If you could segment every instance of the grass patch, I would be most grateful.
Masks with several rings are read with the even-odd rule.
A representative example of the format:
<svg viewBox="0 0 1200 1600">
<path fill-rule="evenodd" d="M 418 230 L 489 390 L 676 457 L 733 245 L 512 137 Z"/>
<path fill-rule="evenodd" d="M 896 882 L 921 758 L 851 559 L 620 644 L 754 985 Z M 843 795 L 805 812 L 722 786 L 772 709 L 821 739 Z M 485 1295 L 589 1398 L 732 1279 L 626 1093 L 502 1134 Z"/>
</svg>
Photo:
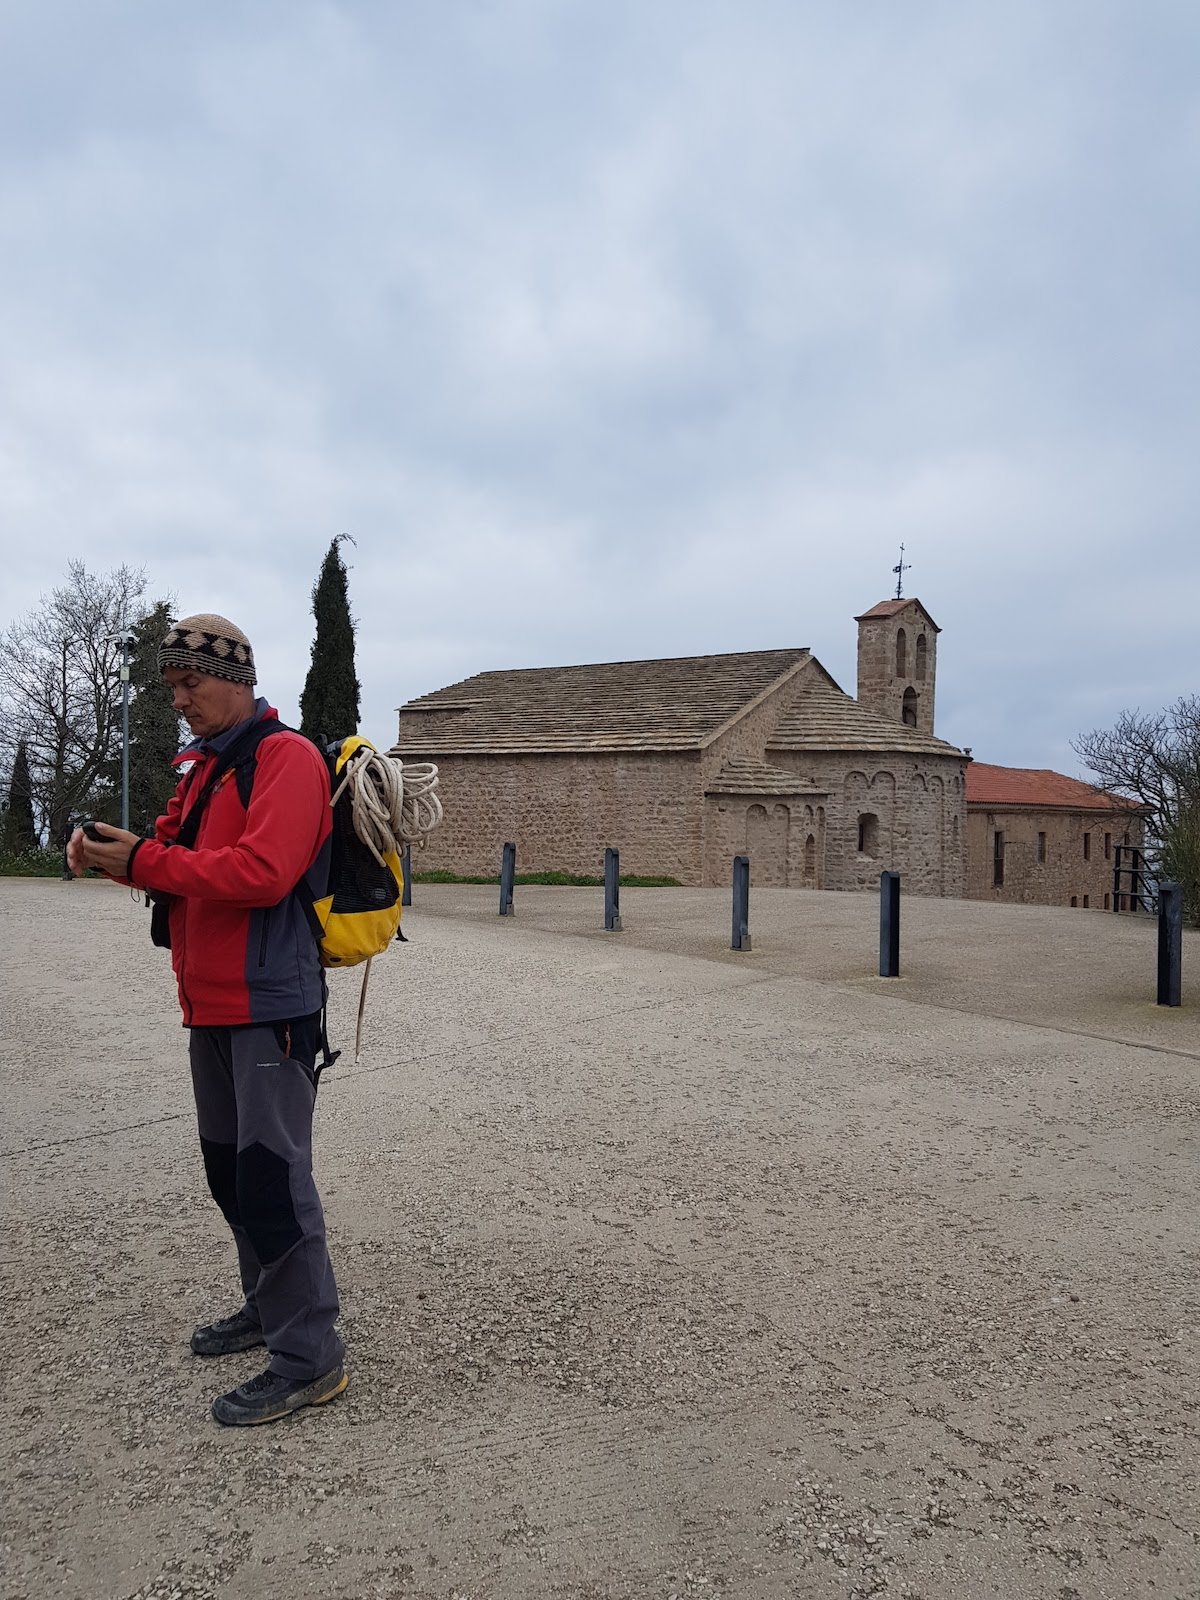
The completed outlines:
<svg viewBox="0 0 1200 1600">
<path fill-rule="evenodd" d="M 575 874 L 554 870 L 540 872 L 515 874 L 514 886 L 533 885 L 567 887 L 603 887 L 604 877 Z M 499 887 L 499 874 L 477 876 L 457 874 L 447 869 L 431 869 L 427 871 L 413 871 L 413 883 L 492 885 Z M 619 880 L 622 887 L 681 887 L 679 880 L 663 875 L 622 875 Z"/>
<path fill-rule="evenodd" d="M 43 878 L 62 878 L 64 871 L 64 860 L 62 852 L 41 850 L 16 852 L 8 850 L 0 850 L 0 876 L 36 877 Z"/>
</svg>

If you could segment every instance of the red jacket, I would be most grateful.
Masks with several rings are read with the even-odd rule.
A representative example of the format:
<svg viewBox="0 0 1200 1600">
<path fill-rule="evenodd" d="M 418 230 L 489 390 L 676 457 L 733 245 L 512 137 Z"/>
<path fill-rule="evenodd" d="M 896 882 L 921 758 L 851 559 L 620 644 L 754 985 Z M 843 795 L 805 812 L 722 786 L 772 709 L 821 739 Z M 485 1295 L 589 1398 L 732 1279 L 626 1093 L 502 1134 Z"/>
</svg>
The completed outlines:
<svg viewBox="0 0 1200 1600">
<path fill-rule="evenodd" d="M 155 837 L 137 848 L 130 880 L 138 887 L 176 896 L 170 907 L 172 957 L 185 1026 L 233 1026 L 298 1018 L 320 1010 L 325 991 L 317 946 L 295 888 L 315 899 L 325 894 L 330 854 L 331 816 L 329 778 L 322 756 L 309 740 L 289 730 L 266 737 L 257 749 L 255 773 L 248 807 L 243 807 L 233 771 L 226 773 L 203 813 L 194 850 L 172 847 L 181 823 L 219 756 L 205 745 L 186 749 L 175 763 L 194 762 L 156 826 Z"/>
</svg>

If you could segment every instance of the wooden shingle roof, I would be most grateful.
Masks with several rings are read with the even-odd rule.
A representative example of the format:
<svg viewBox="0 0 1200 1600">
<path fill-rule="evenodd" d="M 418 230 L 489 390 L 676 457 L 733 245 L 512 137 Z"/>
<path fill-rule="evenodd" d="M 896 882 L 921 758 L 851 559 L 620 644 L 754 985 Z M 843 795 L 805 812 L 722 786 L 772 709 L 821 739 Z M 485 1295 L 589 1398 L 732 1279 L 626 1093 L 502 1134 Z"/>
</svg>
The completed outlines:
<svg viewBox="0 0 1200 1600">
<path fill-rule="evenodd" d="M 811 659 L 806 648 L 482 673 L 408 702 L 400 708 L 399 751 L 426 754 L 492 754 L 544 751 L 698 750 L 769 691 Z"/>
<path fill-rule="evenodd" d="M 913 752 L 963 756 L 963 752 L 947 742 L 899 722 L 894 723 L 865 708 L 841 690 L 814 661 L 804 689 L 767 742 L 768 750 Z"/>
</svg>

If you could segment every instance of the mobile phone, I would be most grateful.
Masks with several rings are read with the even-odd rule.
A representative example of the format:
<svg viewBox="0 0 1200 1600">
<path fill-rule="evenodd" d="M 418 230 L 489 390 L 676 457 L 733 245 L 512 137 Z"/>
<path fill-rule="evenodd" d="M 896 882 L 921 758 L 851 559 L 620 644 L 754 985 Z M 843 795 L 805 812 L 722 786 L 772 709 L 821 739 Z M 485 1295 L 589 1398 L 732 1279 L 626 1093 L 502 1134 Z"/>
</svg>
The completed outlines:
<svg viewBox="0 0 1200 1600">
<path fill-rule="evenodd" d="M 99 832 L 93 820 L 86 820 L 81 825 L 82 831 L 89 840 L 95 843 L 112 843 L 111 839 Z"/>
</svg>

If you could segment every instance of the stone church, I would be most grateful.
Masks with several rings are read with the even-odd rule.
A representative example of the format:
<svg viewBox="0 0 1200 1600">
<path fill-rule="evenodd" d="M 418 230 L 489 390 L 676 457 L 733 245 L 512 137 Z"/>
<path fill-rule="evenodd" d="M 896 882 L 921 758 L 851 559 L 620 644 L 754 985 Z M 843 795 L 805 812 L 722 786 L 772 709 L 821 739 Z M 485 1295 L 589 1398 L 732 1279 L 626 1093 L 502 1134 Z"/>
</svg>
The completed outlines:
<svg viewBox="0 0 1200 1600">
<path fill-rule="evenodd" d="M 933 735 L 938 627 L 918 599 L 895 599 L 876 605 L 858 617 L 857 698 L 847 695 L 806 648 L 566 667 L 485 672 L 413 700 L 401 707 L 396 753 L 405 761 L 434 761 L 439 765 L 446 818 L 414 865 L 470 875 L 495 875 L 504 841 L 516 841 L 518 871 L 554 870 L 598 876 L 606 845 L 619 848 L 623 875 L 667 875 L 686 885 L 726 884 L 734 854 L 749 854 L 755 884 L 853 890 L 875 885 L 884 866 L 900 871 L 911 892 L 961 897 L 965 887 L 965 779 L 969 755 Z"/>
</svg>

